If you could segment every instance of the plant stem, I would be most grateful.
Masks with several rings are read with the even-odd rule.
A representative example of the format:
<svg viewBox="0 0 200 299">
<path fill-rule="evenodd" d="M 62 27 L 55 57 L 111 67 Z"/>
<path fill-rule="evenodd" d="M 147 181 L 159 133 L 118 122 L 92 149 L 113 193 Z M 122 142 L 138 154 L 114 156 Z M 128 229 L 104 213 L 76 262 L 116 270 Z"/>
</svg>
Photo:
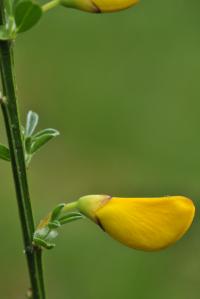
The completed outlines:
<svg viewBox="0 0 200 299">
<path fill-rule="evenodd" d="M 60 4 L 60 0 L 53 0 L 43 5 L 42 8 L 43 12 L 46 12 L 54 8 Z"/>
<path fill-rule="evenodd" d="M 33 299 L 45 299 L 45 295 L 42 271 L 41 249 L 32 245 L 32 242 L 34 230 L 34 222 L 33 218 L 28 186 L 24 153 L 24 151 L 21 133 L 21 124 L 18 112 L 16 90 L 16 85 L 14 73 L 13 45 L 13 41 L 0 41 L 0 66 L 2 83 L 5 100 L 1 101 L 1 104 L 6 130 L 9 146 L 11 158 L 12 169 L 15 186 L 20 219 L 21 223 L 25 251 L 29 272 Z M 0 7 L 0 24 L 2 24 L 5 18 L 4 1 L 1 0 Z"/>
</svg>

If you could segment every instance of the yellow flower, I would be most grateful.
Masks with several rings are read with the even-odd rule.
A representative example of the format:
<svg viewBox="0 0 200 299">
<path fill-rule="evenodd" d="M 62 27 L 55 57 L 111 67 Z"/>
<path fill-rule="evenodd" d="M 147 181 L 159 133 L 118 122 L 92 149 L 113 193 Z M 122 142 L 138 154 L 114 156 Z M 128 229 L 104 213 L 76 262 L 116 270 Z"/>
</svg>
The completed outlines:
<svg viewBox="0 0 200 299">
<path fill-rule="evenodd" d="M 86 11 L 95 13 L 108 12 L 112 12 L 125 9 L 132 6 L 136 4 L 140 0 L 60 0 L 60 2 L 63 6 L 75 8 Z"/>
<path fill-rule="evenodd" d="M 128 246 L 137 249 L 148 251 L 158 250 L 169 246 L 181 238 L 189 228 L 193 220 L 195 212 L 195 208 L 193 202 L 188 198 L 181 196 L 172 196 L 153 198 L 124 198 L 110 197 L 106 195 L 91 195 L 80 198 L 78 202 L 78 208 L 81 212 L 101 226 L 102 229 L 115 239 Z"/>
</svg>

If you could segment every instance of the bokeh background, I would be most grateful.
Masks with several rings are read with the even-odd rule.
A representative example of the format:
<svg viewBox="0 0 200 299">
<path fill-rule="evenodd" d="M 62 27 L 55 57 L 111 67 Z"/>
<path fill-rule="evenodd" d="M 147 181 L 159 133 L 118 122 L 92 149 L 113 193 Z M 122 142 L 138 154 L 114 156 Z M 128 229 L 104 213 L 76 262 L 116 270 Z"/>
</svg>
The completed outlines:
<svg viewBox="0 0 200 299">
<path fill-rule="evenodd" d="M 114 14 L 96 15 L 60 8 L 46 14 L 40 23 L 28 33 L 21 35 L 16 42 L 16 64 L 21 113 L 24 123 L 28 110 L 36 111 L 40 116 L 39 128 L 52 127 L 56 128 L 61 132 L 61 136 L 54 140 L 35 157 L 29 171 L 29 179 L 36 222 L 58 203 L 75 200 L 82 195 L 103 193 L 119 196 L 158 196 L 171 194 L 182 194 L 193 198 L 198 209 L 195 222 L 188 234 L 172 248 L 156 253 L 144 253 L 124 247 L 102 232 L 99 228 L 87 221 L 72 223 L 63 228 L 57 240 L 57 245 L 54 250 L 45 252 L 45 276 L 48 299 L 188 299 L 199 299 L 200 287 L 200 226 L 198 208 L 200 197 L 200 41 L 200 0 L 173 0 L 163 1 L 157 0 L 147 1 L 143 0 L 140 4 L 129 10 Z M 0 186 L 1 207 L 0 220 L 1 233 L 0 258 L 0 271 L 1 299 L 22 299 L 28 284 L 27 272 L 17 211 L 15 196 L 9 164 L 0 160 L 1 181 Z M 1 116 L 1 142 L 6 142 L 2 118 Z"/>
</svg>

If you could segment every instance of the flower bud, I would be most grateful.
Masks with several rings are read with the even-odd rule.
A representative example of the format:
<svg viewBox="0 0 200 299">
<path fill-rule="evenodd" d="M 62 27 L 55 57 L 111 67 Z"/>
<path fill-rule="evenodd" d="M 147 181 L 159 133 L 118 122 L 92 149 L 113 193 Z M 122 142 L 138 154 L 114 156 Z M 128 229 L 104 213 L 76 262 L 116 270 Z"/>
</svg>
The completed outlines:
<svg viewBox="0 0 200 299">
<path fill-rule="evenodd" d="M 193 220 L 195 212 L 195 208 L 193 202 L 188 198 L 181 196 L 172 196 L 156 198 L 121 198 L 111 197 L 104 195 L 93 195 L 89 196 L 86 196 L 79 199 L 77 207 L 79 211 L 100 225 L 102 229 L 112 237 L 125 245 L 139 250 L 152 251 L 158 250 L 169 246 L 181 238 L 189 228 Z"/>
<path fill-rule="evenodd" d="M 78 9 L 89 12 L 95 13 L 108 12 L 112 12 L 125 9 L 136 4 L 140 0 L 61 0 L 60 3 L 64 6 Z"/>
</svg>

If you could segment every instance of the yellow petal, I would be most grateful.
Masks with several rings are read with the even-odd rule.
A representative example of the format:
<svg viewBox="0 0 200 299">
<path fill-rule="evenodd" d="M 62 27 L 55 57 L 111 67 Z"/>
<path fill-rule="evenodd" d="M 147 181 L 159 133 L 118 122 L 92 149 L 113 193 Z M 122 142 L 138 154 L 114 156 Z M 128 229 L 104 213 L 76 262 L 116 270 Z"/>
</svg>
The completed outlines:
<svg viewBox="0 0 200 299">
<path fill-rule="evenodd" d="M 101 12 L 112 12 L 125 9 L 134 5 L 137 3 L 138 3 L 139 0 L 93 0 L 93 4 L 94 3 L 96 7 L 98 7 Z"/>
<path fill-rule="evenodd" d="M 60 0 L 60 4 L 64 6 L 78 9 L 89 12 L 95 13 L 108 12 L 112 12 L 122 10 L 132 6 L 136 4 L 140 0 Z"/>
<path fill-rule="evenodd" d="M 158 250 L 166 247 L 172 244 L 181 238 L 190 226 L 194 217 L 195 209 L 193 202 L 188 198 L 181 196 L 168 196 L 170 197 L 152 198 L 112 198 L 104 205 L 96 211 L 95 215 L 104 230 L 115 239 L 128 246 L 137 249 L 148 251 Z"/>
</svg>

